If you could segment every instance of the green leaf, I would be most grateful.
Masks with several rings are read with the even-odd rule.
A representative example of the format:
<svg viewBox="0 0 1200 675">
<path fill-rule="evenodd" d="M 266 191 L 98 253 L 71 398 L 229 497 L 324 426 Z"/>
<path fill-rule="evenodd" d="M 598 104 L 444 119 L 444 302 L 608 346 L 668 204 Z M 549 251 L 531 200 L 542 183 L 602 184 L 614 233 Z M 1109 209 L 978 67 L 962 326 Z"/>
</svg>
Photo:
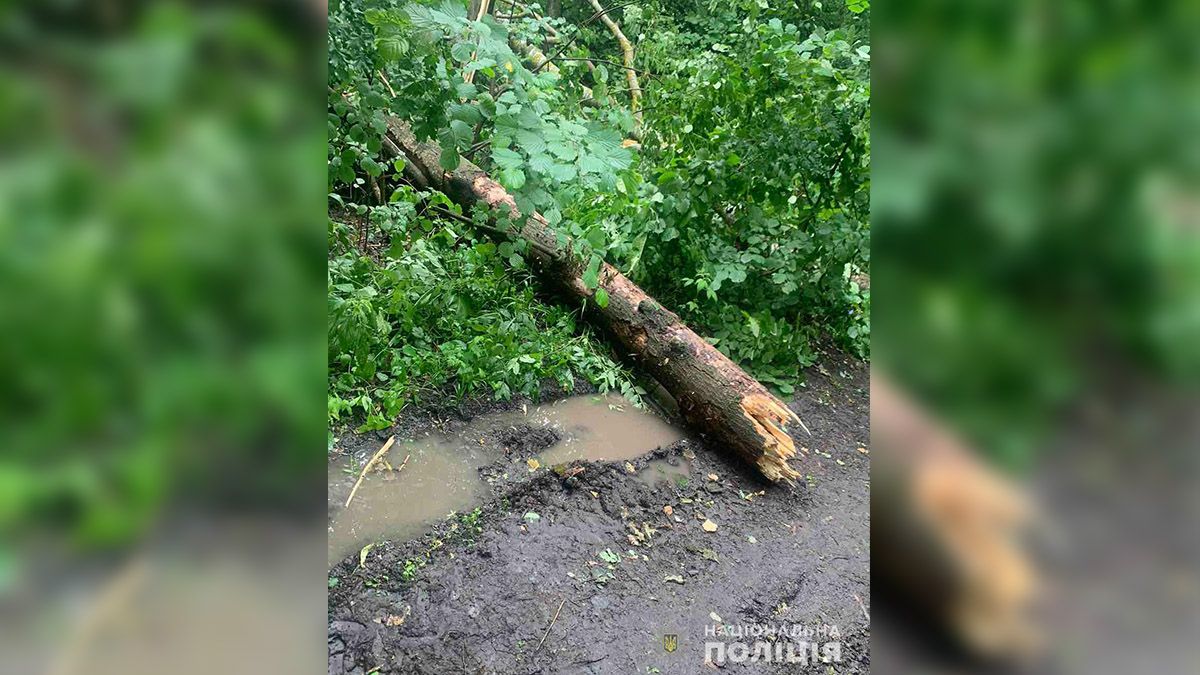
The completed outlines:
<svg viewBox="0 0 1200 675">
<path fill-rule="evenodd" d="M 505 148 L 494 148 L 492 152 L 492 159 L 497 166 L 503 169 L 513 169 L 520 168 L 524 163 L 522 156 L 518 153 L 512 150 Z"/>
<path fill-rule="evenodd" d="M 409 42 L 401 35 L 391 31 L 390 33 L 376 37 L 375 42 L 375 47 L 380 56 L 389 61 L 398 61 L 404 58 L 409 50 Z"/>
<path fill-rule="evenodd" d="M 761 327 L 759 321 L 753 316 L 747 314 L 748 323 L 751 334 L 756 338 L 760 336 L 761 332 Z"/>
<path fill-rule="evenodd" d="M 551 166 L 549 174 L 556 181 L 564 183 L 574 180 L 577 175 L 576 169 L 574 164 L 555 164 Z"/>
<path fill-rule="evenodd" d="M 468 147 L 472 144 L 474 137 L 473 128 L 461 119 L 453 119 L 450 124 L 450 128 L 454 138 L 456 145 L 460 150 Z"/>
<path fill-rule="evenodd" d="M 586 241 L 591 245 L 593 249 L 603 249 L 606 243 L 606 237 L 604 232 L 598 225 L 589 230 L 586 236 Z"/>
<path fill-rule="evenodd" d="M 446 149 L 444 148 L 439 157 L 439 164 L 441 168 L 447 171 L 452 171 L 456 170 L 461 160 L 459 153 L 454 148 Z"/>
<path fill-rule="evenodd" d="M 573 161 L 577 155 L 577 151 L 573 146 L 563 142 L 548 143 L 548 151 L 562 161 Z"/>
<path fill-rule="evenodd" d="M 469 125 L 473 125 L 481 121 L 482 117 L 478 107 L 474 105 L 462 103 L 452 103 L 449 107 L 449 116 L 455 120 L 460 120 Z"/>
<path fill-rule="evenodd" d="M 592 256 L 587 267 L 582 276 L 582 280 L 586 288 L 593 289 L 597 287 L 601 258 L 598 256 Z"/>
<path fill-rule="evenodd" d="M 518 168 L 507 168 L 501 171 L 500 181 L 505 187 L 511 190 L 518 190 L 524 186 L 526 182 L 526 177 L 523 171 Z"/>
<path fill-rule="evenodd" d="M 547 144 L 542 134 L 525 129 L 521 129 L 516 134 L 516 142 L 531 155 L 543 153 L 547 150 Z"/>
<path fill-rule="evenodd" d="M 587 155 L 580 158 L 579 165 L 578 164 L 580 173 L 601 174 L 606 172 L 607 166 L 602 159 L 594 155 Z"/>
<path fill-rule="evenodd" d="M 456 42 L 451 48 L 451 55 L 458 63 L 465 63 L 471 59 L 472 55 L 475 51 L 475 45 L 465 42 Z"/>
<path fill-rule="evenodd" d="M 371 177 L 378 177 L 382 172 L 382 167 L 372 158 L 364 156 L 360 161 L 360 165 Z"/>
<path fill-rule="evenodd" d="M 607 308 L 609 301 L 609 297 L 607 292 L 602 288 L 597 288 L 595 295 L 595 300 L 598 306 L 602 308 Z"/>
<path fill-rule="evenodd" d="M 530 156 L 529 163 L 529 168 L 535 173 L 545 175 L 550 175 L 555 162 L 548 154 L 536 154 Z"/>
</svg>

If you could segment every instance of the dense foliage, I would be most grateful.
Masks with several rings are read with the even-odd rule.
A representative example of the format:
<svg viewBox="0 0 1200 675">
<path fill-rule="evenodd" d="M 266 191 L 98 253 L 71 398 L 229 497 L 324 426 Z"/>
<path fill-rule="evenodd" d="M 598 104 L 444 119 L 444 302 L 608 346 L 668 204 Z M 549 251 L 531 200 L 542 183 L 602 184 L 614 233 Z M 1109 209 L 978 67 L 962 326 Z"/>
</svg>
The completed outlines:
<svg viewBox="0 0 1200 675">
<path fill-rule="evenodd" d="M 1071 408 L 1103 409 L 1081 400 L 1118 391 L 1123 419 L 1133 420 L 1128 401 L 1136 390 L 1128 375 L 1195 386 L 1200 376 L 1200 250 L 1195 205 L 1197 162 L 1191 144 L 1177 142 L 1200 124 L 1200 107 L 1166 103 L 1189 99 L 1196 88 L 1196 42 L 1185 33 L 1191 10 L 1180 6 L 1151 11 L 1140 5 L 1114 7 L 1078 2 L 991 7 L 954 5 L 934 0 L 888 7 L 879 24 L 888 28 L 886 67 L 877 68 L 875 108 L 884 115 L 874 134 L 884 149 L 877 164 L 873 210 L 880 252 L 875 276 L 884 298 L 875 349 L 889 371 L 1002 464 L 1028 467 L 1040 448 L 1063 447 L 1061 425 Z"/>
<path fill-rule="evenodd" d="M 538 211 L 586 257 L 584 282 L 594 286 L 600 260 L 612 262 L 763 380 L 790 394 L 822 333 L 865 358 L 869 336 L 868 245 L 869 81 L 866 4 L 772 8 L 762 1 L 725 4 L 661 2 L 609 7 L 605 15 L 620 23 L 632 46 L 642 94 L 634 105 L 619 44 L 592 5 L 581 1 L 550 17 L 537 6 L 503 1 L 475 21 L 461 0 L 420 3 L 349 0 L 330 7 L 329 118 L 331 419 L 361 412 L 368 428 L 382 426 L 425 388 L 451 386 L 461 396 L 487 386 L 496 396 L 535 392 L 541 378 L 569 384 L 575 375 L 637 396 L 638 390 L 579 325 L 574 308 L 549 307 L 536 299 L 521 258 L 524 242 L 495 240 L 475 214 L 463 214 L 443 196 L 407 184 L 384 144 L 387 114 L 408 122 L 418 137 L 437 140 L 446 169 L 468 157 L 512 191 L 522 212 Z"/>
<path fill-rule="evenodd" d="M 311 503 L 324 454 L 311 452 L 326 426 L 320 416 L 324 330 L 321 162 L 324 139 L 320 113 L 312 108 L 312 60 L 281 17 L 250 7 L 196 7 L 179 3 L 23 3 L 4 8 L 6 58 L 0 65 L 0 145 L 0 280 L 5 328 L 0 340 L 0 427 L 5 451 L 0 459 L 0 594 L 22 587 L 12 553 L 24 539 L 59 532 L 83 549 L 125 545 L 157 523 L 164 510 L 186 498 L 190 514 L 217 503 L 223 512 Z M 55 567 L 33 558 L 23 570 L 72 570 L 55 551 Z"/>
</svg>

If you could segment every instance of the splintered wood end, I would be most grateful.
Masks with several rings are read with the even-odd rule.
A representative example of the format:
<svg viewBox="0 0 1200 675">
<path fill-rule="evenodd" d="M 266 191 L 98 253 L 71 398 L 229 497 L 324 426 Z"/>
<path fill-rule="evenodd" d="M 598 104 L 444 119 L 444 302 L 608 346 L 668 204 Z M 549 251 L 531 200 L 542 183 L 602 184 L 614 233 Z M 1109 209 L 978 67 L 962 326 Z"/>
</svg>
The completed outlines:
<svg viewBox="0 0 1200 675">
<path fill-rule="evenodd" d="M 763 442 L 761 454 L 756 463 L 762 473 L 771 480 L 776 481 L 782 480 L 791 484 L 802 475 L 788 465 L 787 460 L 795 455 L 795 446 L 791 437 L 783 429 L 790 422 L 800 420 L 776 398 L 762 394 L 749 394 L 742 399 L 741 406 L 744 415 L 751 421 Z"/>
</svg>

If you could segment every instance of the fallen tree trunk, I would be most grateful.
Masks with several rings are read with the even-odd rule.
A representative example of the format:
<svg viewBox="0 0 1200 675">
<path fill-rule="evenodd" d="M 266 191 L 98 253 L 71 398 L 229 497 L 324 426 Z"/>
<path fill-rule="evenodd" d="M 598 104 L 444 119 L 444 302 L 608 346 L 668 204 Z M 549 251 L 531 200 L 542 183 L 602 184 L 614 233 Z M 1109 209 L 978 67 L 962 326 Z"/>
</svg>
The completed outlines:
<svg viewBox="0 0 1200 675">
<path fill-rule="evenodd" d="M 796 449 L 786 427 L 793 423 L 803 426 L 799 418 L 744 371 L 610 265 L 601 264 L 598 287 L 607 292 L 608 304 L 602 308 L 594 300 L 596 290 L 587 288 L 581 277 L 583 265 L 569 240 L 562 244 L 541 215 L 534 213 L 511 233 L 530 242 L 526 258 L 542 277 L 572 297 L 589 300 L 588 317 L 608 332 L 637 364 L 657 380 L 674 396 L 685 420 L 698 431 L 705 433 L 720 446 L 756 467 L 768 480 L 791 482 L 801 475 L 787 464 Z M 481 170 L 464 159 L 453 172 L 445 172 L 439 165 L 440 150 L 435 144 L 418 143 L 405 123 L 391 119 L 389 127 L 393 141 L 406 159 L 405 173 L 414 183 L 438 189 L 466 209 L 481 204 L 519 220 L 519 212 L 511 195 Z"/>
<path fill-rule="evenodd" d="M 876 588 L 894 597 L 907 616 L 922 617 L 950 634 L 970 655 L 991 659 L 1026 658 L 1037 653 L 1040 628 L 1035 617 L 1041 579 L 1021 535 L 1029 528 L 1034 511 L 1018 489 L 976 457 L 976 453 L 877 373 L 871 385 L 872 497 L 871 549 Z"/>
</svg>

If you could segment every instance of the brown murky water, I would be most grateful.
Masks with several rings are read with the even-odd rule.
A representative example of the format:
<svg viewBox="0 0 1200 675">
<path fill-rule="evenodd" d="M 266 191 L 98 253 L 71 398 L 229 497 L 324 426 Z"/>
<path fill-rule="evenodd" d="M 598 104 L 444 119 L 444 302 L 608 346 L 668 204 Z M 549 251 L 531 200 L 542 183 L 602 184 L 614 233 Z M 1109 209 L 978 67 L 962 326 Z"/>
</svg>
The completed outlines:
<svg viewBox="0 0 1200 675">
<path fill-rule="evenodd" d="M 628 401 L 617 395 L 572 397 L 532 409 L 522 419 L 527 424 L 557 427 L 563 434 L 564 439 L 541 454 L 542 464 L 553 464 L 582 459 L 611 461 L 632 459 L 662 446 L 668 445 L 684 437 L 682 430 L 668 423 L 660 417 L 633 407 Z"/>
<path fill-rule="evenodd" d="M 397 442 L 384 458 L 398 469 L 406 457 L 409 461 L 399 473 L 372 471 L 363 481 L 348 508 L 345 503 L 362 466 L 345 457 L 332 461 L 329 466 L 329 518 L 328 529 L 329 563 L 334 563 L 365 545 L 385 538 L 406 539 L 417 535 L 429 524 L 442 518 L 451 512 L 469 510 L 484 492 L 477 471 L 494 457 L 466 438 L 433 436 L 415 441 Z"/>
<path fill-rule="evenodd" d="M 479 440 L 486 432 L 521 424 L 556 427 L 564 438 L 538 455 L 543 467 L 579 459 L 616 461 L 632 459 L 684 437 L 682 430 L 653 414 L 637 409 L 619 395 L 590 395 L 573 397 L 519 411 L 480 416 L 454 434 L 437 434 L 414 440 L 398 441 L 384 458 L 397 469 L 408 456 L 407 466 L 400 472 L 372 471 L 362 483 L 349 507 L 343 507 L 362 466 L 343 456 L 328 463 L 329 514 L 328 523 L 329 565 L 371 543 L 386 539 L 407 539 L 419 535 L 422 531 L 451 512 L 470 511 L 481 499 L 486 488 L 477 471 L 502 455 L 499 448 L 481 446 Z M 664 462 L 654 462 L 654 475 L 678 471 Z"/>
<path fill-rule="evenodd" d="M 682 457 L 674 457 L 667 459 L 658 459 L 650 461 L 636 476 L 637 479 L 651 486 L 655 486 L 661 483 L 667 483 L 672 485 L 681 486 L 688 481 L 692 470 L 692 465 L 691 461 Z"/>
</svg>

